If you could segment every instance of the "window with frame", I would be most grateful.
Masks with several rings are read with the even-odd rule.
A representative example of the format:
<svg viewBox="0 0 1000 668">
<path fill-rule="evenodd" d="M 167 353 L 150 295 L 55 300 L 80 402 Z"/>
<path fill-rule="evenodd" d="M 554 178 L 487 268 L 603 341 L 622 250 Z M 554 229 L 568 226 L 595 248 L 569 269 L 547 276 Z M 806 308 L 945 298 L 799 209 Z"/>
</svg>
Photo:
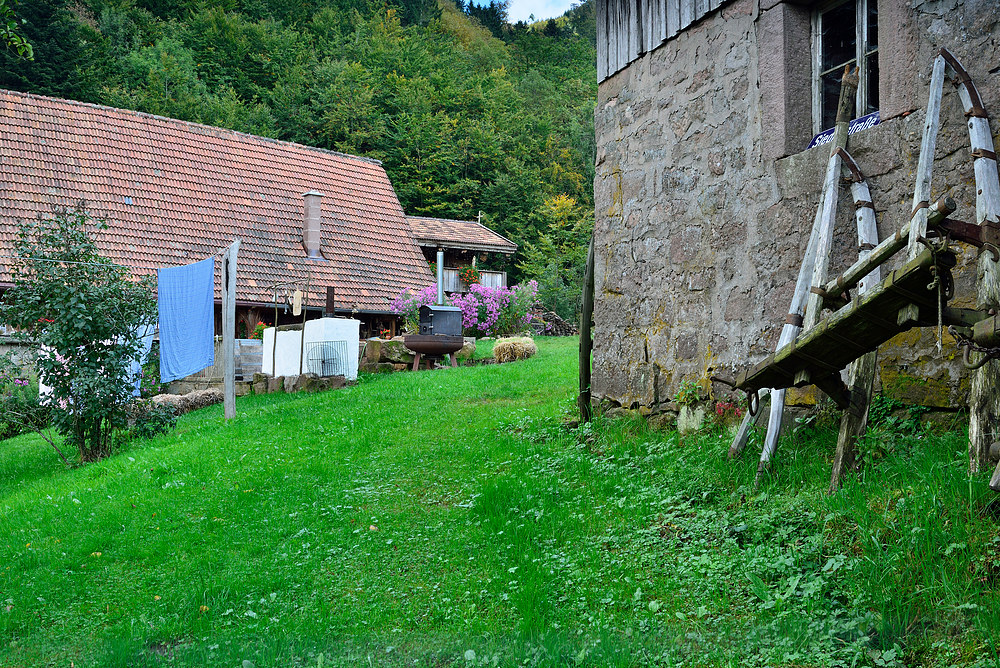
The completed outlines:
<svg viewBox="0 0 1000 668">
<path fill-rule="evenodd" d="M 857 95 L 855 117 L 860 117 L 878 110 L 879 71 L 878 66 L 878 15 L 877 0 L 840 0 L 822 6 L 813 14 L 813 125 L 815 133 L 834 127 L 840 91 L 840 81 L 846 65 L 859 68 L 859 84 Z"/>
</svg>

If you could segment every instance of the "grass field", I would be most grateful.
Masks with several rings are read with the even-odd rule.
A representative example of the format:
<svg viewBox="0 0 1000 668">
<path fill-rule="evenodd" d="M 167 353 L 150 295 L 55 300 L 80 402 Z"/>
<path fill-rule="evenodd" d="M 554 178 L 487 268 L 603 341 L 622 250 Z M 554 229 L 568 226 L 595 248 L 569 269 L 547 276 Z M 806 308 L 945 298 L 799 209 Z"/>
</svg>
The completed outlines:
<svg viewBox="0 0 1000 668">
<path fill-rule="evenodd" d="M 0 442 L 0 666 L 328 666 L 333 665 L 1000 666 L 1000 504 L 982 481 L 965 475 L 964 433 L 931 434 L 896 420 L 864 439 L 866 466 L 840 495 L 825 496 L 834 432 L 811 424 L 783 442 L 773 477 L 754 491 L 755 457 L 727 462 L 728 437 L 719 430 L 683 439 L 630 420 L 602 420 L 573 430 L 562 424 L 574 409 L 576 340 L 540 340 L 538 356 L 526 362 L 363 378 L 357 386 L 314 396 L 278 395 L 240 398 L 237 418 L 224 425 L 220 406 L 183 416 L 175 433 L 138 444 L 101 463 L 65 470 L 49 447 L 35 436 Z"/>
</svg>

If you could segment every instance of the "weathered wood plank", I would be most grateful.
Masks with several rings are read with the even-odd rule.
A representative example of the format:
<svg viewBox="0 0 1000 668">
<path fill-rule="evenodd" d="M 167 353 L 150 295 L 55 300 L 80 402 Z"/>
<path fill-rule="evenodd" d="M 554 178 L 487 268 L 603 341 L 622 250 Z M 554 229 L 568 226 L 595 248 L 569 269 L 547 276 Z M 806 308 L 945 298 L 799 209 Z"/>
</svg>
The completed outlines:
<svg viewBox="0 0 1000 668">
<path fill-rule="evenodd" d="M 656 9 L 658 4 L 656 0 L 652 0 L 641 7 L 642 40 L 640 53 L 645 53 L 651 51 L 654 47 L 653 38 Z"/>
<path fill-rule="evenodd" d="M 680 0 L 666 0 L 666 22 L 665 39 L 671 38 L 677 35 L 680 29 L 681 19 Z"/>
<path fill-rule="evenodd" d="M 608 5 L 611 0 L 596 0 L 595 16 L 596 22 L 596 32 L 597 36 L 596 41 L 597 77 L 598 82 L 602 82 L 609 76 L 608 65 L 608 45 L 609 39 L 607 27 L 608 13 Z"/>
<path fill-rule="evenodd" d="M 797 280 L 791 307 L 778 344 L 779 350 L 790 345 L 802 329 L 815 325 L 816 317 L 809 321 L 810 285 L 817 285 L 817 277 L 824 278 L 829 260 L 829 247 L 832 241 L 834 216 L 838 197 L 837 184 L 841 166 L 841 159 L 837 151 L 847 145 L 847 123 L 841 119 L 845 112 L 838 107 L 837 124 L 822 188 L 818 207 L 806 252 Z M 783 386 L 773 385 L 772 400 L 768 430 L 762 449 L 758 470 L 757 482 L 766 470 L 777 448 L 784 411 L 784 390 L 789 384 Z M 852 85 L 856 89 L 857 76 L 852 78 L 846 71 L 841 92 L 841 102 L 848 93 L 846 89 Z M 849 110 L 846 119 L 850 120 Z"/>
<path fill-rule="evenodd" d="M 626 0 L 626 5 L 628 8 L 629 18 L 626 28 L 628 36 L 628 46 L 627 63 L 635 62 L 641 54 L 645 52 L 643 38 L 643 0 Z"/>
<path fill-rule="evenodd" d="M 918 257 L 888 275 L 882 282 L 837 311 L 811 329 L 803 332 L 791 343 L 781 348 L 772 356 L 738 375 L 735 383 L 738 388 L 748 392 L 765 388 L 787 388 L 796 384 L 795 377 L 803 368 L 822 374 L 845 367 L 849 362 L 913 326 L 920 325 L 922 320 L 901 324 L 890 316 L 911 302 L 918 304 L 928 319 L 926 325 L 936 320 L 937 292 L 926 288 L 932 277 L 931 267 L 935 266 L 935 258 L 927 248 Z M 950 269 L 955 263 L 954 253 L 938 253 L 937 260 L 939 265 Z"/>
<path fill-rule="evenodd" d="M 680 14 L 679 29 L 682 30 L 688 27 L 694 21 L 695 15 L 695 0 L 680 0 Z"/>
<path fill-rule="evenodd" d="M 607 43 L 608 77 L 612 76 L 620 69 L 618 55 L 618 39 L 619 35 L 618 24 L 618 6 L 621 0 L 607 0 Z"/>
<path fill-rule="evenodd" d="M 877 362 L 877 350 L 864 355 L 851 364 L 849 375 L 850 405 L 843 413 L 839 430 L 837 447 L 832 468 L 829 493 L 834 493 L 839 489 L 844 473 L 854 467 L 856 460 L 857 440 L 866 430 L 873 383 Z"/>
<path fill-rule="evenodd" d="M 935 58 L 931 78 L 928 104 L 925 114 L 924 132 L 918 162 L 912 206 L 913 213 L 911 217 L 908 242 L 908 259 L 913 259 L 922 250 L 918 240 L 926 236 L 926 224 L 928 209 L 923 203 L 929 203 L 933 165 L 938 130 L 945 65 L 944 57 L 940 55 Z"/>
<path fill-rule="evenodd" d="M 631 20 L 630 4 L 631 0 L 617 0 L 617 19 L 615 29 L 618 34 L 617 42 L 618 44 L 618 70 L 624 69 L 629 64 L 629 31 Z"/>
</svg>

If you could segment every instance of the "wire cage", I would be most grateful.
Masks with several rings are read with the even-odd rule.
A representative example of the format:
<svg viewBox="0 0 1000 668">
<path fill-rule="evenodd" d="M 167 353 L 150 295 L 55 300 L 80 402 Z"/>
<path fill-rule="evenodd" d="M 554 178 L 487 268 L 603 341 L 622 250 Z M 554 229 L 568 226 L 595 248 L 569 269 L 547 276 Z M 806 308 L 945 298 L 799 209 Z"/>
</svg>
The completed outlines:
<svg viewBox="0 0 1000 668">
<path fill-rule="evenodd" d="M 306 372 L 322 377 L 349 375 L 348 341 L 338 340 L 330 341 L 306 342 L 305 347 Z"/>
</svg>

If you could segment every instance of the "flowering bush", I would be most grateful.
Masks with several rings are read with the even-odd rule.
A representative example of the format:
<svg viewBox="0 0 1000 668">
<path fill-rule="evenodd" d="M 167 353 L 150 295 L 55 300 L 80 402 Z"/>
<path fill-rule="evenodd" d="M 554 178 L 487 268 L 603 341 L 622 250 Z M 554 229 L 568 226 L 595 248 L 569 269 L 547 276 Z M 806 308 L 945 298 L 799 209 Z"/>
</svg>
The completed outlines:
<svg viewBox="0 0 1000 668">
<path fill-rule="evenodd" d="M 404 330 L 411 333 L 419 332 L 419 310 L 421 306 L 435 304 L 437 295 L 437 284 L 435 283 L 420 290 L 410 289 L 403 292 L 391 303 L 390 310 L 402 316 L 404 320 Z"/>
<path fill-rule="evenodd" d="M 469 285 L 469 293 L 448 297 L 445 302 L 462 310 L 464 333 L 469 336 L 510 336 L 525 331 L 531 318 L 530 311 L 537 303 L 537 283 L 533 280 L 520 286 L 492 288 L 478 284 Z M 391 310 L 404 318 L 407 332 L 419 332 L 419 310 L 421 306 L 434 304 L 436 300 L 436 283 L 418 291 L 411 289 L 400 294 L 391 304 Z"/>
<path fill-rule="evenodd" d="M 511 288 L 493 288 L 477 284 L 471 285 L 468 294 L 452 296 L 451 303 L 461 309 L 463 316 L 463 325 L 468 335 L 480 337 L 485 336 L 511 336 L 525 330 L 530 320 L 530 309 L 537 304 L 537 283 L 533 280 L 525 284 Z"/>
<path fill-rule="evenodd" d="M 112 453 L 115 431 L 128 428 L 128 412 L 138 374 L 132 372 L 132 365 L 142 347 L 141 331 L 156 320 L 155 286 L 150 278 L 136 279 L 129 270 L 102 257 L 91 233 L 104 229 L 103 222 L 95 225 L 84 209 L 58 210 L 53 217 L 20 224 L 14 244 L 15 261 L 11 265 L 16 284 L 0 297 L 0 320 L 15 328 L 15 339 L 31 344 L 15 361 L 9 353 L 1 358 L 0 369 L 30 368 L 51 389 L 46 400 L 51 426 L 64 437 L 62 443 L 77 450 L 80 461 L 94 461 Z M 41 433 L 66 464 L 72 463 L 55 439 Z"/>
</svg>

